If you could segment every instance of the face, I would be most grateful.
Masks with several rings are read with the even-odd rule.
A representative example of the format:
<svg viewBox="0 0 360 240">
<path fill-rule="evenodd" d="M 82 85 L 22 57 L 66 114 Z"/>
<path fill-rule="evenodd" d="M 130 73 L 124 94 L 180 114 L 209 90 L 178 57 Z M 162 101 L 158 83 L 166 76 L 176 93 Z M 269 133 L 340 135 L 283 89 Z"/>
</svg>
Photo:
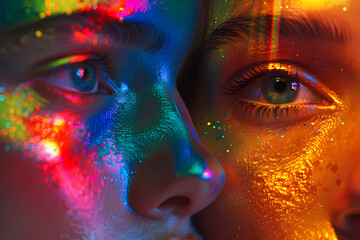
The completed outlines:
<svg viewBox="0 0 360 240">
<path fill-rule="evenodd" d="M 191 215 L 208 205 L 215 197 L 223 182 L 223 172 L 214 158 L 203 147 L 195 131 L 186 109 L 176 89 L 176 76 L 189 50 L 193 44 L 202 9 L 200 3 L 192 0 L 178 1 L 53 1 L 15 1 L 2 2 L 0 33 L 0 207 L 1 216 L 0 239 L 195 239 L 189 219 Z"/>
<path fill-rule="evenodd" d="M 215 202 L 197 216 L 199 230 L 208 239 L 360 239 L 360 149 L 358 143 L 360 139 L 359 124 L 360 110 L 359 106 L 360 78 L 359 40 L 360 36 L 360 6 L 358 1 L 285 1 L 215 1 L 209 35 L 205 47 L 204 75 L 198 95 L 194 97 L 198 105 L 193 108 L 194 122 L 205 144 L 220 161 L 227 177 L 224 188 Z"/>
</svg>

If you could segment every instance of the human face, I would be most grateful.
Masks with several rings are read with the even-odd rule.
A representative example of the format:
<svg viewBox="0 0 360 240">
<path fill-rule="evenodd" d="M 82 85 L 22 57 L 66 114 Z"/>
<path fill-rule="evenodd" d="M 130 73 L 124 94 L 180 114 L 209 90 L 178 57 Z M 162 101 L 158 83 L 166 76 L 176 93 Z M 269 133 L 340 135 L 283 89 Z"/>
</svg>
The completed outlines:
<svg viewBox="0 0 360 240">
<path fill-rule="evenodd" d="M 201 86 L 202 91 L 195 96 L 198 102 L 192 113 L 194 122 L 204 143 L 220 161 L 227 177 L 224 188 L 215 202 L 197 216 L 199 230 L 208 239 L 360 239 L 360 133 L 359 129 L 360 107 L 360 61 L 359 57 L 360 25 L 360 1 L 285 1 L 216 1 L 214 15 L 210 17 L 212 30 L 205 47 L 206 68 Z"/>
<path fill-rule="evenodd" d="M 201 5 L 196 0 L 134 1 L 87 1 L 67 0 L 63 1 L 15 0 L 2 3 L 0 34 L 0 193 L 0 239 L 197 239 L 190 225 L 190 216 L 210 203 L 218 193 L 223 181 L 223 172 L 214 158 L 204 149 L 195 132 L 187 111 L 175 87 L 175 78 L 190 47 L 194 44 L 195 32 L 199 24 Z"/>
</svg>

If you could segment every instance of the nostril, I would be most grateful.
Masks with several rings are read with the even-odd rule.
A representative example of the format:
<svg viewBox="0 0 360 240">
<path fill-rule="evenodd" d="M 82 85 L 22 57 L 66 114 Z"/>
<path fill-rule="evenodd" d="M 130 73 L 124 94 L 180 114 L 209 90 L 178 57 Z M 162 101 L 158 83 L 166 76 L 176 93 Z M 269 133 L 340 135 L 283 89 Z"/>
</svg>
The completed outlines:
<svg viewBox="0 0 360 240">
<path fill-rule="evenodd" d="M 339 239 L 349 239 L 350 235 L 351 236 L 356 238 L 354 239 L 360 239 L 360 209 L 358 208 L 349 208 L 347 209 L 339 212 L 335 215 L 334 216 L 333 221 L 333 225 L 336 233 Z"/>
<path fill-rule="evenodd" d="M 360 232 L 360 213 L 356 213 L 352 214 L 349 214 L 344 217 L 344 222 L 345 228 L 350 230 Z"/>
<path fill-rule="evenodd" d="M 188 208 L 191 204 L 191 199 L 185 196 L 174 196 L 167 199 L 158 206 L 158 210 L 167 211 L 181 211 Z"/>
</svg>

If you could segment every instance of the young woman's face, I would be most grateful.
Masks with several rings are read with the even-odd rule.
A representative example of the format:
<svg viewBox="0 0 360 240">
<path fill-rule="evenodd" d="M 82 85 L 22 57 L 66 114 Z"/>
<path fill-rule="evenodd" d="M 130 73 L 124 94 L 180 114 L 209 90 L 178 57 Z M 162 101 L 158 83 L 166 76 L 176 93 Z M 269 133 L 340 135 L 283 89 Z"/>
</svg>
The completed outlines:
<svg viewBox="0 0 360 240">
<path fill-rule="evenodd" d="M 223 166 L 227 178 L 224 188 L 214 203 L 197 217 L 199 228 L 207 239 L 360 239 L 360 233 L 360 73 L 360 1 L 287 1 L 236 1 L 233 6 L 229 1 L 218 1 L 218 5 L 214 7 L 215 14 L 211 18 L 211 24 L 228 20 L 210 35 L 205 48 L 208 59 L 202 90 L 197 96 L 198 103 L 193 112 L 195 125 L 206 146 L 213 152 Z"/>
<path fill-rule="evenodd" d="M 223 173 L 217 162 L 202 146 L 193 127 L 187 111 L 175 87 L 176 75 L 195 37 L 195 31 L 199 21 L 201 6 L 195 0 L 135 1 L 79 1 L 75 0 L 59 1 L 14 1 L 2 3 L 0 30 L 0 212 L 1 219 L 0 239 L 195 239 L 189 220 L 190 215 L 200 210 L 210 203 L 218 193 L 223 181 Z"/>
</svg>

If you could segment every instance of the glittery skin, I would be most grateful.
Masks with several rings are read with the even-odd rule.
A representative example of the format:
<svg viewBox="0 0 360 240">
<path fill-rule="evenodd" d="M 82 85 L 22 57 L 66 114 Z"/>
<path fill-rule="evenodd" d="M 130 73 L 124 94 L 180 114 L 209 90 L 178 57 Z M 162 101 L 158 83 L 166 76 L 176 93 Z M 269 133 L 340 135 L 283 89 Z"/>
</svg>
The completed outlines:
<svg viewBox="0 0 360 240">
<path fill-rule="evenodd" d="M 223 19 L 222 24 L 235 16 L 242 16 L 226 25 L 221 25 L 219 32 L 227 36 L 223 40 L 220 33 L 211 43 L 211 33 L 220 23 L 212 22 L 205 58 L 204 85 L 200 94 L 193 97 L 198 103 L 191 114 L 205 144 L 221 162 L 227 177 L 224 188 L 215 202 L 197 216 L 197 225 L 206 239 L 359 239 L 360 235 L 358 222 L 349 220 L 360 216 L 359 193 L 359 152 L 358 141 L 359 93 L 358 42 L 359 33 L 358 20 L 359 4 L 353 1 L 289 1 L 216 1 L 214 9 L 228 9 L 227 13 L 214 12 L 211 19 Z M 279 69 L 294 64 L 302 69 L 293 75 L 290 68 L 285 70 L 289 79 L 296 79 L 307 88 L 307 93 L 316 94 L 317 100 L 310 101 L 306 96 L 295 103 L 274 104 L 251 92 L 257 90 L 261 94 L 263 82 L 279 75 Z M 314 36 L 309 33 L 301 35 L 300 26 L 294 34 L 285 20 L 298 18 L 330 22 L 332 28 L 325 31 L 321 24 L 315 25 L 315 30 L 323 30 L 328 33 L 335 29 L 340 30 L 335 38 Z M 294 105 L 302 109 L 294 113 L 280 110 Z M 258 111 L 262 114 L 263 109 L 269 109 L 261 119 L 254 116 Z M 232 27 L 237 24 L 243 28 L 232 35 Z M 244 107 L 239 107 L 238 102 L 244 102 Z M 314 82 L 320 83 L 313 87 Z M 299 77 L 302 73 L 305 78 Z"/>
<path fill-rule="evenodd" d="M 0 14 L 3 20 L 0 27 L 0 210 L 1 220 L 0 239 L 150 239 L 187 238 L 195 234 L 190 225 L 190 216 L 205 207 L 215 198 L 224 180 L 223 172 L 219 164 L 202 145 L 193 126 L 186 108 L 176 89 L 175 80 L 187 52 L 193 42 L 199 11 L 203 9 L 194 0 L 179 2 L 170 1 L 64 1 L 10 1 L 4 4 Z"/>
</svg>

